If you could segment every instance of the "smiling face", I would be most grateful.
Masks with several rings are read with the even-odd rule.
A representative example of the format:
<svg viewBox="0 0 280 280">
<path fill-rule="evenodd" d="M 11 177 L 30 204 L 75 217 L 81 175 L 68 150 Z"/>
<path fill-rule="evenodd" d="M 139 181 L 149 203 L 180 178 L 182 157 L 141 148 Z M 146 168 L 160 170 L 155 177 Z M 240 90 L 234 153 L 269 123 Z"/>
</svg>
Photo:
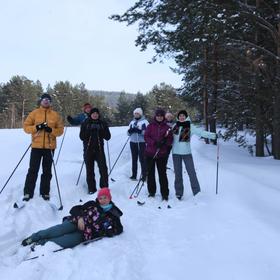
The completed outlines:
<svg viewBox="0 0 280 280">
<path fill-rule="evenodd" d="M 155 117 L 157 122 L 162 122 L 164 120 L 164 116 L 162 115 L 156 115 L 156 117 Z"/>
<path fill-rule="evenodd" d="M 180 114 L 178 118 L 180 122 L 184 122 L 186 120 L 186 116 L 184 114 Z"/>
<path fill-rule="evenodd" d="M 44 98 L 40 101 L 42 102 L 40 103 L 42 107 L 47 108 L 49 108 L 51 104 L 51 103 L 50 99 L 46 98 Z"/>
<path fill-rule="evenodd" d="M 91 115 L 91 117 L 93 120 L 97 120 L 99 118 L 99 114 L 97 112 L 93 112 Z"/>
<path fill-rule="evenodd" d="M 105 195 L 102 195 L 98 197 L 98 200 L 101 206 L 102 205 L 103 206 L 109 204 L 110 202 L 110 198 Z"/>
</svg>

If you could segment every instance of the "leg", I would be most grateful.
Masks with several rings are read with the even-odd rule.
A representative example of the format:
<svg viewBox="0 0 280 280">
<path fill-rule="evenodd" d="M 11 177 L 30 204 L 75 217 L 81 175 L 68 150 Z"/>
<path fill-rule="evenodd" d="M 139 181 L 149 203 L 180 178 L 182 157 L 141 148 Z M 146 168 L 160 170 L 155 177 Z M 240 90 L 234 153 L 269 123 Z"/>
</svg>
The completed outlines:
<svg viewBox="0 0 280 280">
<path fill-rule="evenodd" d="M 42 150 L 40 149 L 36 149 L 32 148 L 31 151 L 31 153 L 29 167 L 25 182 L 24 191 L 24 195 L 27 194 L 31 195 L 29 196 L 32 197 L 33 197 L 37 178 L 38 176 L 42 154 Z"/>
<path fill-rule="evenodd" d="M 142 176 L 142 178 L 146 179 L 146 164 L 144 150 L 145 152 L 145 144 L 144 142 L 140 142 L 139 145 L 140 150 L 139 151 L 139 158 L 141 166 Z"/>
<path fill-rule="evenodd" d="M 155 160 L 151 157 L 146 157 L 147 167 L 147 172 L 148 170 L 147 177 L 148 177 L 147 181 L 147 185 L 149 194 L 154 195 L 156 193 L 156 189 L 155 172 Z"/>
<path fill-rule="evenodd" d="M 138 151 L 138 143 L 130 142 L 131 153 L 132 157 L 132 177 L 137 177 L 137 167 Z"/>
<path fill-rule="evenodd" d="M 100 188 L 107 187 L 109 187 L 108 180 L 108 169 L 106 163 L 106 158 L 104 153 L 104 149 L 97 154 L 95 158 L 97 162 L 100 174 L 100 180 L 99 184 Z"/>
<path fill-rule="evenodd" d="M 42 245 L 46 243 L 48 241 L 53 238 L 59 237 L 69 233 L 76 232 L 77 230 L 77 226 L 71 222 L 66 220 L 61 224 L 50 227 L 44 230 L 39 231 L 31 235 L 30 239 L 31 238 L 33 242 L 37 242 Z"/>
<path fill-rule="evenodd" d="M 160 187 L 162 198 L 167 200 L 169 195 L 168 180 L 166 172 L 166 158 L 158 158 L 157 157 L 156 162 L 158 173 L 160 185 Z"/>
<path fill-rule="evenodd" d="M 173 154 L 173 164 L 175 175 L 175 180 L 174 184 L 176 195 L 177 197 L 183 196 L 184 188 L 183 184 L 182 169 L 182 155 Z"/>
<path fill-rule="evenodd" d="M 190 179 L 192 191 L 194 196 L 201 191 L 200 187 L 195 170 L 192 155 L 190 154 L 183 156 L 184 163 Z"/>
<path fill-rule="evenodd" d="M 83 242 L 84 240 L 82 232 L 81 232 L 77 230 L 74 232 L 72 232 L 59 237 L 52 238 L 48 240 L 53 242 L 64 248 L 72 248 Z"/>
<path fill-rule="evenodd" d="M 96 192 L 96 185 L 94 169 L 94 154 L 89 152 L 88 151 L 85 158 L 86 170 L 86 178 L 88 186 L 88 191 L 91 192 Z"/>
<path fill-rule="evenodd" d="M 43 195 L 49 195 L 50 189 L 50 183 L 52 176 L 51 169 L 53 160 L 52 155 L 52 150 L 48 149 L 44 149 L 43 151 L 43 155 L 42 168 L 43 172 L 41 176 L 40 189 L 40 194 Z"/>
</svg>

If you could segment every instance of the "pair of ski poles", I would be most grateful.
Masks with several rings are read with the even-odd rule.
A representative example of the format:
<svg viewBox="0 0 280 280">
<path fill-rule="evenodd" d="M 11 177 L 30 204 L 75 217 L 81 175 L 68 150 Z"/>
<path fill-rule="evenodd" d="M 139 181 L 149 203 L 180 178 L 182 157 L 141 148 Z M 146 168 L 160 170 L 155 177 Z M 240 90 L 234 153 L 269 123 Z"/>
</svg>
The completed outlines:
<svg viewBox="0 0 280 280">
<path fill-rule="evenodd" d="M 109 168 L 109 172 L 108 177 L 110 176 L 119 159 L 123 152 L 123 151 L 125 148 L 128 142 L 130 137 L 128 137 L 120 152 L 115 161 L 111 169 L 110 154 L 108 140 L 107 143 L 107 150 L 108 156 Z M 77 186 L 79 183 L 80 177 L 83 169 L 84 163 L 85 165 L 85 160 L 83 160 L 83 162 L 81 166 L 80 170 L 76 184 Z M 111 179 L 112 181 L 116 181 L 112 178 Z"/>
<path fill-rule="evenodd" d="M 32 143 L 31 142 L 25 151 L 17 164 L 7 180 L 1 190 L 0 193 L 1 194 L 6 187 L 8 183 L 14 174 L 20 164 L 31 147 L 32 145 Z M 59 197 L 60 205 L 58 209 L 58 210 L 62 210 L 63 208 L 63 206 L 60 191 L 57 174 L 56 170 L 56 166 L 55 165 L 53 152 L 54 151 L 50 150 L 55 176 L 58 193 Z M 36 138 L 39 134 L 39 131 L 38 131 L 35 136 Z M 66 133 L 66 131 L 65 130 L 63 141 Z M 61 152 L 61 149 L 63 142 L 62 143 L 60 149 Z M 59 155 L 58 156 L 59 158 Z"/>
</svg>

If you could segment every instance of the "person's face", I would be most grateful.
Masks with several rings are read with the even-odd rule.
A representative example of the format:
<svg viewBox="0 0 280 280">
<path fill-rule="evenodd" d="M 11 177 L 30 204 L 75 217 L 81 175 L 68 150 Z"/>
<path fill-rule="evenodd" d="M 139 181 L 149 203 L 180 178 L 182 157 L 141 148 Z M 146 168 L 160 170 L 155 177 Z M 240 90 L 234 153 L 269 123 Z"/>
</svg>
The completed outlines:
<svg viewBox="0 0 280 280">
<path fill-rule="evenodd" d="M 97 120 L 99 118 L 99 114 L 97 112 L 93 112 L 91 115 L 91 117 L 93 120 Z"/>
<path fill-rule="evenodd" d="M 184 114 L 180 114 L 179 116 L 179 120 L 180 122 L 184 122 L 186 120 L 186 116 Z"/>
<path fill-rule="evenodd" d="M 45 108 L 49 108 L 51 104 L 51 101 L 47 98 L 45 98 L 41 100 L 41 106 Z"/>
<path fill-rule="evenodd" d="M 90 107 L 92 106 L 86 106 L 84 109 L 84 113 L 85 111 L 88 115 L 89 114 L 92 108 Z"/>
<path fill-rule="evenodd" d="M 173 115 L 169 113 L 167 115 L 166 113 L 166 117 L 165 115 L 166 120 L 170 122 L 171 121 L 173 120 Z"/>
<path fill-rule="evenodd" d="M 134 113 L 134 117 L 137 119 L 138 119 L 142 116 L 138 113 Z"/>
<path fill-rule="evenodd" d="M 156 115 L 156 121 L 161 122 L 164 120 L 164 116 L 160 115 Z"/>
<path fill-rule="evenodd" d="M 106 205 L 110 203 L 110 200 L 107 196 L 103 195 L 98 197 L 98 202 L 99 200 L 100 205 Z"/>
</svg>

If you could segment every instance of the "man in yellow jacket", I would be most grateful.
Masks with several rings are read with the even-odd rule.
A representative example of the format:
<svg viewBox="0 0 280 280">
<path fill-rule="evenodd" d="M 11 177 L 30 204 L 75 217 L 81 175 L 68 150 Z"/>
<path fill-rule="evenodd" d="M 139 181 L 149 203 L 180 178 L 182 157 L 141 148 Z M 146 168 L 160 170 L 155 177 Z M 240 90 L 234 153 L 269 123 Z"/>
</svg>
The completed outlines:
<svg viewBox="0 0 280 280">
<path fill-rule="evenodd" d="M 29 168 L 26 178 L 24 189 L 24 196 L 23 200 L 27 201 L 34 197 L 33 196 L 41 161 L 42 159 L 42 171 L 40 186 L 40 195 L 46 200 L 50 200 L 50 183 L 52 176 L 51 170 L 54 151 L 56 147 L 56 137 L 62 135 L 64 128 L 62 120 L 58 113 L 51 109 L 51 96 L 48 94 L 43 94 L 40 99 L 40 107 L 32 111 L 27 117 L 23 127 L 25 132 L 32 135 L 32 145 Z"/>
</svg>

